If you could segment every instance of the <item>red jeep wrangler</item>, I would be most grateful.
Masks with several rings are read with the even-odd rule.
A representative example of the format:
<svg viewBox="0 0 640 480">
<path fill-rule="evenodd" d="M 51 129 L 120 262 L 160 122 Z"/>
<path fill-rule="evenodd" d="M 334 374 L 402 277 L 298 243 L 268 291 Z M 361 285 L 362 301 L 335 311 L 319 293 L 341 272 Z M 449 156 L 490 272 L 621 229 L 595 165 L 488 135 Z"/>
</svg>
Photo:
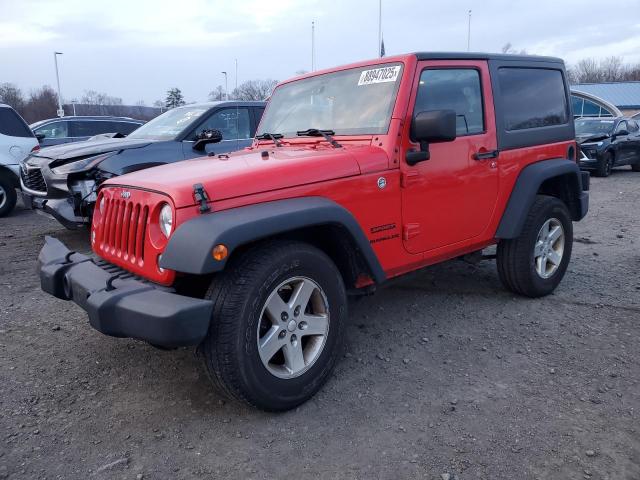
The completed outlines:
<svg viewBox="0 0 640 480">
<path fill-rule="evenodd" d="M 568 84 L 562 60 L 552 58 L 505 55 L 418 53 L 368 61 L 314 73 L 281 83 L 272 95 L 252 147 L 244 151 L 190 160 L 122 176 L 102 184 L 90 234 L 95 259 L 70 251 L 58 241 L 48 237 L 39 257 L 42 289 L 58 298 L 72 300 L 87 311 L 91 325 L 107 335 L 140 339 L 162 347 L 196 345 L 215 383 L 230 395 L 265 410 L 287 410 L 309 399 L 325 383 L 336 361 L 347 318 L 347 293 L 368 293 L 391 278 L 497 244 L 498 275 L 509 290 L 534 298 L 553 292 L 565 273 L 572 251 L 572 221 L 582 220 L 588 209 L 588 175 L 578 170 Z"/>
</svg>

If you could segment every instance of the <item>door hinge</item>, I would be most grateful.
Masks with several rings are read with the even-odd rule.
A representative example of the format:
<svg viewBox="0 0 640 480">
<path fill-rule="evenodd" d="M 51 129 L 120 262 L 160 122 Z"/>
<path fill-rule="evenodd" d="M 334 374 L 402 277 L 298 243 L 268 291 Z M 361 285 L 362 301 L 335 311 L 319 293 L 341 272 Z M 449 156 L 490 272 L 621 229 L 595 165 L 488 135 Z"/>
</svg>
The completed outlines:
<svg viewBox="0 0 640 480">
<path fill-rule="evenodd" d="M 405 241 L 415 237 L 419 235 L 420 233 L 420 224 L 418 223 L 408 223 L 410 224 L 405 224 L 403 227 L 403 238 Z"/>
<path fill-rule="evenodd" d="M 401 187 L 405 188 L 411 185 L 411 184 L 415 184 L 419 182 L 420 178 L 419 171 L 415 170 L 408 170 L 410 171 L 403 172 L 401 176 Z"/>
</svg>

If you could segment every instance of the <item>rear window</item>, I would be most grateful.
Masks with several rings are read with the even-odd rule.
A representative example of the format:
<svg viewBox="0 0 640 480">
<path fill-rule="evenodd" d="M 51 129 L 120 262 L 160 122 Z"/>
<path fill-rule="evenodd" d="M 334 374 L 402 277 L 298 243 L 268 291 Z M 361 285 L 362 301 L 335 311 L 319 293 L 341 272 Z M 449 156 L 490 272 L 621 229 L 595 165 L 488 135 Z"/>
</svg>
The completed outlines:
<svg viewBox="0 0 640 480">
<path fill-rule="evenodd" d="M 125 135 L 129 134 L 141 125 L 135 123 L 129 122 L 113 122 L 111 131 Z"/>
<path fill-rule="evenodd" d="M 75 137 L 89 137 L 100 134 L 109 133 L 115 133 L 114 123 L 109 121 L 102 121 L 82 120 L 80 121 L 70 121 L 70 136 Z"/>
<path fill-rule="evenodd" d="M 503 103 L 504 126 L 507 131 L 523 130 L 527 129 L 567 124 L 569 119 L 567 99 L 561 70 L 528 68 L 504 67 L 498 70 L 498 77 Z"/>
<path fill-rule="evenodd" d="M 25 122 L 21 118 L 12 108 L 1 107 L 0 110 L 0 134 L 9 136 L 26 138 L 35 136 L 29 128 Z"/>
</svg>

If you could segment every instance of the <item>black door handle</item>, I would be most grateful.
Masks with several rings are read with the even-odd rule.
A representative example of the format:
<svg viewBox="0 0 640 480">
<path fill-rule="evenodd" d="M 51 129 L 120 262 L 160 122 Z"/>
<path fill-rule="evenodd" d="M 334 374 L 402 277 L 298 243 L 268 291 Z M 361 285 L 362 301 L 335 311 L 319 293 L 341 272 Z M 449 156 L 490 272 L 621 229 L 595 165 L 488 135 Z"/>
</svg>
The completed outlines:
<svg viewBox="0 0 640 480">
<path fill-rule="evenodd" d="M 499 155 L 499 150 L 491 150 L 493 151 L 482 152 L 478 152 L 473 154 L 472 158 L 475 160 L 496 159 Z"/>
</svg>

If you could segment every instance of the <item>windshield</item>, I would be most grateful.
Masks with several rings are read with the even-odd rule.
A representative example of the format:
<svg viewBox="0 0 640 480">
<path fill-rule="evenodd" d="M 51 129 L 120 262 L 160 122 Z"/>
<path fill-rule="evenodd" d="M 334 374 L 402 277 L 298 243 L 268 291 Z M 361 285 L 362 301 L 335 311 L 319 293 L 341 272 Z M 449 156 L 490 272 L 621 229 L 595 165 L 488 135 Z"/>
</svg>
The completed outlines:
<svg viewBox="0 0 640 480">
<path fill-rule="evenodd" d="M 381 134 L 387 133 L 403 67 L 399 64 L 385 64 L 380 66 L 356 68 L 312 77 L 292 82 L 279 87 L 274 91 L 259 128 L 258 135 L 266 133 L 281 134 L 287 137 L 295 137 L 298 131 L 310 129 L 333 130 L 336 135 Z"/>
<path fill-rule="evenodd" d="M 576 120 L 575 125 L 576 135 L 591 135 L 593 136 L 602 134 L 606 135 L 610 135 L 613 130 L 615 122 L 614 120 Z"/>
<path fill-rule="evenodd" d="M 164 113 L 138 128 L 127 137 L 131 139 L 160 140 L 173 140 L 183 131 L 188 127 L 207 110 L 207 107 L 186 106 L 172 109 Z"/>
</svg>

